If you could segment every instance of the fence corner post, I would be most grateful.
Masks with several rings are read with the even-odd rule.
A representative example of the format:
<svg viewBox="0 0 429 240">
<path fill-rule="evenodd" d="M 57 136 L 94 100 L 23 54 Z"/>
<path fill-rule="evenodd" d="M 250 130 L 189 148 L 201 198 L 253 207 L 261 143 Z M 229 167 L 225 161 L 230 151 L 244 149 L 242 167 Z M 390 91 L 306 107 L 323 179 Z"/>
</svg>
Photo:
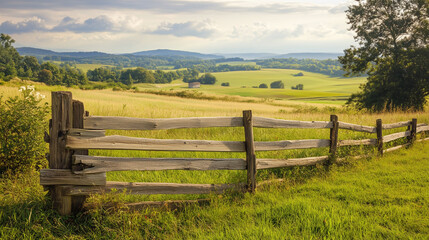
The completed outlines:
<svg viewBox="0 0 429 240">
<path fill-rule="evenodd" d="M 66 148 L 66 138 L 68 130 L 72 127 L 73 118 L 72 105 L 72 93 L 63 91 L 51 92 L 52 100 L 52 119 L 50 128 L 49 157 L 49 168 L 54 169 L 71 169 L 72 162 L 71 161 L 72 151 Z M 67 196 L 63 195 L 63 186 L 59 185 L 49 187 L 54 206 L 60 214 L 65 215 L 71 214 L 72 208 L 72 203 L 71 196 Z"/>
<path fill-rule="evenodd" d="M 379 156 L 383 156 L 383 136 L 382 129 L 383 131 L 382 124 L 382 119 L 377 119 L 376 121 L 376 125 L 377 143 L 377 148 Z"/>
<path fill-rule="evenodd" d="M 247 173 L 247 190 L 252 193 L 254 193 L 256 188 L 256 158 L 254 144 L 253 128 L 253 124 L 252 111 L 250 110 L 246 110 L 244 111 L 243 112 L 243 123 L 245 134 L 245 147 L 246 151 Z"/>
<path fill-rule="evenodd" d="M 338 133 L 339 127 L 338 116 L 336 115 L 332 115 L 330 116 L 330 120 L 332 123 L 332 127 L 330 130 L 330 141 L 329 156 L 327 164 L 328 166 L 333 164 L 336 160 L 336 154 L 338 142 Z"/>
</svg>

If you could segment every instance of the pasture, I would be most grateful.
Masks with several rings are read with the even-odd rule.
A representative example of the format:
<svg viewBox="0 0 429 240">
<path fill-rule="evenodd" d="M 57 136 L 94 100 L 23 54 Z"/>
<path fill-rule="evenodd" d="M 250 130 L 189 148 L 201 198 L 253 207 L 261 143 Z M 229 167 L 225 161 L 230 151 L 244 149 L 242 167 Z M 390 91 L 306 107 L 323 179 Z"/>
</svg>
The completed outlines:
<svg viewBox="0 0 429 240">
<path fill-rule="evenodd" d="M 343 104 L 351 94 L 358 91 L 360 85 L 366 81 L 365 77 L 350 78 L 330 77 L 322 74 L 306 72 L 301 70 L 279 69 L 264 69 L 257 71 L 242 71 L 224 72 L 212 73 L 218 79 L 215 85 L 201 85 L 200 89 L 196 90 L 204 93 L 213 94 L 230 95 L 248 97 L 254 97 L 272 99 L 282 99 L 293 100 L 303 102 L 337 104 Z M 152 88 L 166 90 L 182 90 L 187 89 L 187 84 L 179 80 L 175 80 L 170 84 L 135 84 L 140 89 Z M 286 88 L 282 89 L 272 89 L 254 88 L 265 82 L 270 87 L 270 82 L 282 80 Z M 291 87 L 299 84 L 304 84 L 304 90 L 292 90 Z M 231 86 L 225 87 L 220 85 L 225 82 L 229 82 Z M 304 76 L 297 77 L 293 75 L 300 72 L 304 73 Z"/>
<path fill-rule="evenodd" d="M 255 195 L 236 193 L 228 193 L 221 195 L 135 196 L 120 194 L 111 194 L 100 197 L 93 196 L 89 201 L 95 206 L 100 206 L 107 201 L 116 203 L 110 210 L 99 207 L 72 218 L 62 217 L 50 210 L 50 203 L 38 182 L 37 172 L 10 180 L 2 179 L 0 204 L 1 238 L 102 238 L 158 238 L 237 239 L 288 238 L 294 239 L 311 238 L 351 238 L 366 239 L 405 238 L 424 239 L 429 236 L 429 197 L 427 191 L 429 181 L 427 174 L 429 163 L 427 143 L 419 144 L 411 150 L 403 150 L 389 154 L 383 158 L 371 158 L 359 160 L 349 160 L 343 165 L 334 167 L 328 172 L 322 167 L 299 167 L 290 169 L 264 170 L 258 172 L 258 180 L 264 180 L 281 177 L 285 181 L 260 188 Z M 278 100 L 264 102 L 214 101 L 164 96 L 126 91 L 68 89 L 64 87 L 51 87 L 35 83 L 36 90 L 48 96 L 46 101 L 50 101 L 50 91 L 68 90 L 72 92 L 73 98 L 82 101 L 91 115 L 155 118 L 230 116 L 241 116 L 243 110 L 252 109 L 253 115 L 292 120 L 310 120 L 328 121 L 332 108 L 325 109 L 324 105 L 304 103 L 298 101 Z M 217 171 L 198 171 L 114 172 L 107 174 L 108 181 L 198 183 L 222 183 L 245 182 L 245 171 Z M 137 137 L 169 139 L 201 139 L 242 141 L 242 129 L 211 128 L 207 129 L 140 131 L 109 130 L 106 135 L 122 134 Z M 377 118 L 381 118 L 385 124 L 418 118 L 419 123 L 429 123 L 428 112 L 414 113 L 405 112 L 373 114 L 342 111 L 337 113 L 340 121 L 373 126 Z M 193 199 L 211 198 L 209 206 L 191 206 L 178 211 L 162 210 L 144 210 L 140 212 L 125 212 L 122 203 L 146 200 Z M 205 158 L 244 157 L 242 153 L 210 153 L 91 150 L 90 155 L 105 155 L 121 157 L 200 157 Z M 329 138 L 329 131 L 325 129 L 286 129 L 282 130 L 258 129 L 254 133 L 256 141 Z M 283 158 L 302 157 L 326 154 L 328 149 L 262 152 L 258 157 Z M 29 83 L 16 81 L 0 87 L 0 93 L 5 97 L 18 95 L 18 86 Z M 369 134 L 342 130 L 339 135 L 339 139 L 359 139 L 368 138 Z M 362 147 L 356 147 L 339 150 L 344 156 L 373 151 Z"/>
</svg>

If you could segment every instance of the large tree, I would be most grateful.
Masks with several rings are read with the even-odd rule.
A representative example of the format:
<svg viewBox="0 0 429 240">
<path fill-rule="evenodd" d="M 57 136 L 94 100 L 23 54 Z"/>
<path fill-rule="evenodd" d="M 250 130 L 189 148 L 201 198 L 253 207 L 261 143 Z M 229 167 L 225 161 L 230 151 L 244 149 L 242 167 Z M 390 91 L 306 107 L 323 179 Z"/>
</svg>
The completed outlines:
<svg viewBox="0 0 429 240">
<path fill-rule="evenodd" d="M 350 30 L 355 32 L 355 39 L 359 46 L 352 46 L 344 51 L 345 55 L 339 58 L 348 76 L 364 74 L 368 75 L 368 82 L 361 86 L 361 92 L 352 95 L 348 102 L 361 109 L 365 108 L 376 111 L 389 110 L 422 110 L 426 102 L 426 98 L 429 94 L 429 0 L 358 0 L 346 10 Z"/>
</svg>

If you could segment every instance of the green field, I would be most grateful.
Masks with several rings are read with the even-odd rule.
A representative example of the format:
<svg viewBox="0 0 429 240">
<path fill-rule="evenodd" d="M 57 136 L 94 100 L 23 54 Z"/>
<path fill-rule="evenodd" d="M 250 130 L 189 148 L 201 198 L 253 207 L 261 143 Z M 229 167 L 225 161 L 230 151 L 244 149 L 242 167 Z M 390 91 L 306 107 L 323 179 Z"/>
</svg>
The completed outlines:
<svg viewBox="0 0 429 240">
<path fill-rule="evenodd" d="M 328 172 L 322 166 L 289 168 L 258 171 L 258 182 L 280 177 L 284 182 L 259 188 L 256 194 L 227 193 L 222 195 L 154 195 L 146 196 L 115 194 L 91 197 L 89 201 L 97 206 L 101 206 L 103 202 L 115 202 L 113 209 L 96 208 L 73 217 L 63 217 L 51 210 L 51 204 L 42 187 L 38 185 L 38 173 L 32 173 L 0 179 L 0 239 L 38 239 L 42 238 L 99 239 L 267 239 L 427 239 L 429 235 L 429 174 L 428 143 L 417 144 L 410 149 L 392 153 L 383 158 L 348 160 L 342 165 L 335 166 Z M 71 91 L 74 99 L 81 100 L 91 115 L 154 118 L 229 116 L 241 116 L 243 110 L 251 109 L 254 116 L 260 116 L 292 120 L 327 121 L 335 109 L 327 108 L 323 105 L 286 100 L 252 102 L 217 100 L 191 99 L 125 91 L 99 90 L 82 90 L 15 80 L 0 86 L 0 95 L 6 97 L 19 95 L 18 86 L 34 83 L 36 90 L 46 95 L 49 104 L 50 91 Z M 228 183 L 245 182 L 246 171 L 130 171 L 108 173 L 107 178 L 111 181 L 198 183 Z M 119 134 L 137 137 L 171 139 L 243 140 L 243 128 L 208 128 L 149 131 L 107 131 L 107 135 Z M 343 111 L 336 113 L 340 121 L 373 126 L 379 117 L 385 124 L 418 118 L 419 123 L 429 123 L 429 114 L 425 112 L 405 112 L 370 114 Z M 192 206 L 175 211 L 160 209 L 129 212 L 122 208 L 124 201 L 131 202 L 147 200 L 191 199 L 208 198 L 212 201 L 208 206 Z M 90 150 L 90 154 L 129 157 L 226 158 L 245 158 L 244 153 L 211 153 Z M 329 139 L 329 129 L 270 129 L 258 128 L 254 130 L 255 141 L 274 141 L 290 139 Z M 262 152 L 257 153 L 257 158 L 288 158 L 327 155 L 328 148 Z M 356 139 L 375 138 L 374 134 L 340 130 L 339 139 Z M 373 150 L 358 146 L 339 150 L 340 157 L 373 152 Z M 174 83 L 168 86 L 162 85 L 158 89 L 176 88 L 182 90 L 180 83 Z M 212 89 L 222 89 L 217 83 Z M 385 134 L 394 132 L 388 129 Z"/>
<path fill-rule="evenodd" d="M 353 78 L 347 78 L 331 77 L 321 74 L 302 71 L 298 70 L 278 69 L 263 69 L 259 71 L 240 71 L 213 73 L 217 79 L 216 85 L 203 85 L 197 91 L 211 94 L 234 95 L 246 97 L 252 97 L 295 100 L 307 102 L 339 104 L 343 104 L 351 94 L 358 91 L 360 85 L 366 81 L 365 77 Z M 179 90 L 187 89 L 187 84 L 177 80 L 169 84 L 162 85 L 162 84 L 151 85 L 145 84 L 135 84 L 140 88 L 152 88 L 168 90 Z M 259 86 L 262 82 L 269 86 L 271 82 L 279 80 L 283 81 L 286 89 L 266 89 L 254 88 L 254 86 Z M 304 84 L 304 90 L 292 90 L 291 87 L 299 84 Z M 300 72 L 304 73 L 304 76 L 298 77 L 292 75 Z M 231 86 L 225 87 L 220 85 L 224 82 L 229 82 Z"/>
</svg>

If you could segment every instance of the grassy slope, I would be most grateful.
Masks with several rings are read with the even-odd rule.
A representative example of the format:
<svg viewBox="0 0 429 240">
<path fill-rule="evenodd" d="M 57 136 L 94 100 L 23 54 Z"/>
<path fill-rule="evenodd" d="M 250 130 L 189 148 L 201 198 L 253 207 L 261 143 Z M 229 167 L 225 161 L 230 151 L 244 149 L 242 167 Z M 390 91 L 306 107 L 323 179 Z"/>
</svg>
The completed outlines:
<svg viewBox="0 0 429 240">
<path fill-rule="evenodd" d="M 35 175 L 9 180 L 2 179 L 0 186 L 0 238 L 5 239 L 29 238 L 113 239 L 117 238 L 132 239 L 298 239 L 429 239 L 429 174 L 429 145 L 418 143 L 411 149 L 388 154 L 385 158 L 355 161 L 343 166 L 335 166 L 328 172 L 318 169 L 297 169 L 291 172 L 286 182 L 259 190 L 254 196 L 247 194 L 227 194 L 219 196 L 212 196 L 212 202 L 207 206 L 191 206 L 178 211 L 158 210 L 149 210 L 138 212 L 121 211 L 119 198 L 111 195 L 109 200 L 116 200 L 117 208 L 112 211 L 96 209 L 74 217 L 62 217 L 50 210 L 50 203 L 46 199 Z"/>
<path fill-rule="evenodd" d="M 215 94 L 235 95 L 249 97 L 271 98 L 280 99 L 291 99 L 311 102 L 334 103 L 344 103 L 350 94 L 357 91 L 360 84 L 365 82 L 365 78 L 361 77 L 357 78 L 345 78 L 331 77 L 321 74 L 296 70 L 280 69 L 263 69 L 259 71 L 241 71 L 214 73 L 218 81 L 215 85 L 202 85 L 198 91 Z M 135 85 L 141 88 L 153 87 L 159 89 L 187 89 L 187 84 L 177 80 L 171 84 L 163 85 L 159 84 L 155 85 L 141 84 Z M 258 86 L 262 83 L 266 83 L 269 86 L 271 82 L 281 80 L 285 83 L 285 89 L 265 89 L 253 88 L 253 86 Z M 295 86 L 298 84 L 304 84 L 304 91 L 291 90 L 291 86 Z M 229 82 L 231 87 L 221 87 L 222 82 Z M 292 76 L 299 72 L 303 72 L 305 76 L 299 77 Z"/>
</svg>

